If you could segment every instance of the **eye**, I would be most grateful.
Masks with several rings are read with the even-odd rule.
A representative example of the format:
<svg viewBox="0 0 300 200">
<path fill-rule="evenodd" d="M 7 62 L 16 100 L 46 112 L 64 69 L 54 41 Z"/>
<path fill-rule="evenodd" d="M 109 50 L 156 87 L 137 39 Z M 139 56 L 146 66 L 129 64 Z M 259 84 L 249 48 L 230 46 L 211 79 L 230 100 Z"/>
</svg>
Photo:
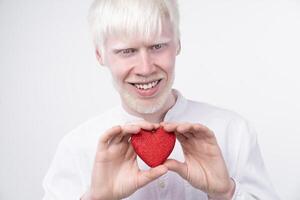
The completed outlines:
<svg viewBox="0 0 300 200">
<path fill-rule="evenodd" d="M 153 46 L 154 47 L 152 48 L 157 50 L 162 48 L 162 44 L 157 44 Z"/>
<path fill-rule="evenodd" d="M 165 45 L 166 44 L 156 44 L 152 46 L 152 50 L 158 50 L 162 49 Z"/>
<path fill-rule="evenodd" d="M 116 55 L 123 57 L 128 57 L 135 54 L 137 51 L 137 49 L 133 48 L 129 48 L 125 49 L 117 49 L 113 51 Z"/>
<path fill-rule="evenodd" d="M 124 49 L 119 51 L 119 53 L 124 54 L 122 55 L 127 55 L 132 54 L 137 50 L 130 48 L 128 49 Z"/>
</svg>

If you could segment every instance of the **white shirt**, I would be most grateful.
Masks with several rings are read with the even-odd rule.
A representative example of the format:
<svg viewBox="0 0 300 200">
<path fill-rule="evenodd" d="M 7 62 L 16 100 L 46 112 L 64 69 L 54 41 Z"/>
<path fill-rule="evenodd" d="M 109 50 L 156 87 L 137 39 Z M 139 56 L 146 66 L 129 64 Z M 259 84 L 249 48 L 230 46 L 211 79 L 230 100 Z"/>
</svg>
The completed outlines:
<svg viewBox="0 0 300 200">
<path fill-rule="evenodd" d="M 279 199 L 274 190 L 266 172 L 263 161 L 257 141 L 256 133 L 246 120 L 236 113 L 210 105 L 205 103 L 201 103 L 185 99 L 178 91 L 174 91 L 177 96 L 176 103 L 165 115 L 164 121 L 171 122 L 183 122 L 200 123 L 211 129 L 215 134 L 227 166 L 230 175 L 236 183 L 236 188 L 233 199 L 236 200 L 250 200 L 254 199 L 269 200 L 275 200 Z M 142 119 L 129 114 L 120 106 L 111 110 L 84 123 L 65 136 L 60 143 L 53 161 L 43 183 L 45 194 L 43 200 L 79 200 L 82 195 L 87 191 L 90 183 L 94 158 L 99 137 L 103 133 L 108 129 L 116 125 L 122 125 L 142 120 Z M 174 172 L 169 172 L 140 189 L 126 199 L 129 200 L 155 200 L 159 199 L 170 200 L 204 200 L 208 199 L 207 195 L 203 192 L 193 187 L 186 181 Z M 184 161 L 182 150 L 180 144 L 176 141 L 175 148 L 169 157 L 180 161 Z M 141 169 L 148 169 L 148 167 L 143 161 L 138 158 L 138 164 Z"/>
</svg>

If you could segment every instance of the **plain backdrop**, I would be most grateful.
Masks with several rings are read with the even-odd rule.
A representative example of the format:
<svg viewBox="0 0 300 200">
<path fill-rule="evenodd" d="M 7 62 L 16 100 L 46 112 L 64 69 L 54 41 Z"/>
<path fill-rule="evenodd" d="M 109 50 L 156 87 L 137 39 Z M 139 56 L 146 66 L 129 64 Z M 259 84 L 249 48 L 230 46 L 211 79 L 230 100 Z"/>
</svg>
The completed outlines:
<svg viewBox="0 0 300 200">
<path fill-rule="evenodd" d="M 275 187 L 283 200 L 300 200 L 300 194 L 300 82 L 299 78 L 300 56 L 300 1 L 294 0 L 180 0 L 182 43 L 182 50 L 177 61 L 175 88 L 179 89 L 186 97 L 236 111 L 251 121 L 256 128 L 265 163 Z M 41 199 L 43 195 L 41 183 L 53 157 L 58 143 L 63 136 L 84 121 L 119 103 L 118 96 L 111 85 L 110 75 L 107 69 L 98 65 L 95 58 L 93 46 L 89 35 L 86 17 L 91 1 L 69 0 L 54 1 L 50 0 L 37 1 L 31 0 L 0 0 L 0 200 L 15 200 L 24 199 L 28 200 Z"/>
</svg>

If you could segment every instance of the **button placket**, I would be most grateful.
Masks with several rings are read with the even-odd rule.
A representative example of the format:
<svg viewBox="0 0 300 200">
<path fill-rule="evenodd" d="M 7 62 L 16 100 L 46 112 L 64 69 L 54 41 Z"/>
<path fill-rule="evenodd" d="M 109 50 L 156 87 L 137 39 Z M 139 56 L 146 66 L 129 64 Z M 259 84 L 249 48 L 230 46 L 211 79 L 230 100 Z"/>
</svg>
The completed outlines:
<svg viewBox="0 0 300 200">
<path fill-rule="evenodd" d="M 161 191 L 166 189 L 167 187 L 168 175 L 166 174 L 157 179 L 157 185 L 159 190 L 161 190 Z"/>
<path fill-rule="evenodd" d="M 163 180 L 158 180 L 158 184 L 159 188 L 164 189 L 166 185 L 165 186 L 165 181 Z"/>
</svg>

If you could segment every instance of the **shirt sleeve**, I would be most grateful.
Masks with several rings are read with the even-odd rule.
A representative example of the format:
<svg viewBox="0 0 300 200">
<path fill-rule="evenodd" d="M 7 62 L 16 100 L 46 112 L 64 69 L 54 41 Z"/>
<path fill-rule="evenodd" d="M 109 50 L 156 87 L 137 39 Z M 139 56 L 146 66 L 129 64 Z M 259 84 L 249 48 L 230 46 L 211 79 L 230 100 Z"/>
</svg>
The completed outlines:
<svg viewBox="0 0 300 200">
<path fill-rule="evenodd" d="M 257 140 L 257 136 L 256 132 L 252 126 L 245 120 L 238 120 L 233 123 L 230 129 L 236 129 L 230 131 L 237 131 L 235 137 L 239 137 L 239 145 L 237 161 L 236 169 L 233 175 L 232 179 L 235 181 L 236 187 L 234 195 L 232 199 L 235 200 L 254 200 L 258 199 L 269 200 L 280 200 L 276 193 L 273 187 L 266 170 Z"/>
<path fill-rule="evenodd" d="M 43 200 L 79 200 L 84 193 L 84 186 L 77 159 L 74 155 L 74 153 L 70 147 L 68 139 L 65 137 L 60 143 L 57 150 L 53 160 L 43 182 L 44 194 Z"/>
</svg>

